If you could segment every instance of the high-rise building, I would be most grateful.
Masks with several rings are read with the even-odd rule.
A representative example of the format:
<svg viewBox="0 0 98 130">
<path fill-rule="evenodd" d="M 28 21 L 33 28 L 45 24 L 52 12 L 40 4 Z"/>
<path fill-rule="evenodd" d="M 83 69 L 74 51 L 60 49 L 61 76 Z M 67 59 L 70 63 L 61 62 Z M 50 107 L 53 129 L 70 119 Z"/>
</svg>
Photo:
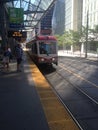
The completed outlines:
<svg viewBox="0 0 98 130">
<path fill-rule="evenodd" d="M 96 25 L 98 25 L 98 0 L 83 0 L 83 20 L 82 18 L 83 22 L 82 20 L 83 27 L 84 26 L 89 29 L 95 29 Z M 96 53 L 98 44 L 97 38 L 98 37 L 96 37 L 92 34 L 87 33 L 89 34 L 85 36 L 88 38 L 86 39 L 87 52 L 93 51 L 94 52 L 95 51 Z M 87 40 L 90 38 L 92 38 L 92 40 Z M 85 46 L 84 47 L 85 49 Z"/>
<path fill-rule="evenodd" d="M 86 26 L 87 24 L 87 13 L 88 15 L 88 26 L 91 30 L 92 29 L 97 25 L 98 25 L 98 0 L 83 0 L 83 26 Z"/>
<path fill-rule="evenodd" d="M 65 29 L 65 0 L 57 0 L 54 8 L 53 16 L 52 23 L 52 27 L 54 34 L 60 34 L 64 33 Z"/>
<path fill-rule="evenodd" d="M 54 33 L 61 34 L 66 30 L 70 30 L 69 29 L 77 31 L 77 30 L 81 28 L 82 24 L 82 10 L 83 0 L 57 0 L 55 8 L 55 11 L 53 17 L 54 15 L 53 19 Z"/>
<path fill-rule="evenodd" d="M 67 30 L 71 29 L 76 31 L 81 28 L 82 24 L 82 6 L 83 0 L 65 0 L 65 30 Z"/>
<path fill-rule="evenodd" d="M 52 33 L 52 20 L 54 7 L 53 5 L 42 19 L 40 23 L 40 34 L 45 35 L 51 35 Z"/>
</svg>

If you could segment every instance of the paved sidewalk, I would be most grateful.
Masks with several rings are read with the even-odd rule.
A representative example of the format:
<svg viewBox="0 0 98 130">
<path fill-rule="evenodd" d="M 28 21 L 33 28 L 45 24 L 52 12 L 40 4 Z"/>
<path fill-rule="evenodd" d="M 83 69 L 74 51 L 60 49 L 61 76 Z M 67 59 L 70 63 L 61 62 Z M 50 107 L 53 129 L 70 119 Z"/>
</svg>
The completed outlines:
<svg viewBox="0 0 98 130">
<path fill-rule="evenodd" d="M 74 57 L 78 57 L 85 58 L 85 53 L 81 53 L 78 51 L 73 53 L 70 51 L 64 51 L 66 50 L 62 51 L 64 50 L 59 50 L 58 52 L 58 56 L 65 56 Z M 87 55 L 87 59 L 94 60 L 94 61 L 98 61 L 98 54 L 88 53 Z"/>
</svg>

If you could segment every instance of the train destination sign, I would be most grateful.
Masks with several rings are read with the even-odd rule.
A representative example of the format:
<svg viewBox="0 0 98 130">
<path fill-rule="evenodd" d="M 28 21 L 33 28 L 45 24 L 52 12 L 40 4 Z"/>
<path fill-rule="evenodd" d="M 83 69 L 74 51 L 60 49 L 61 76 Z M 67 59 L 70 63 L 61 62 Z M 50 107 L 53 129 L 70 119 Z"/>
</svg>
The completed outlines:
<svg viewBox="0 0 98 130">
<path fill-rule="evenodd" d="M 13 32 L 12 36 L 15 37 L 22 37 L 22 33 L 17 31 L 18 32 Z"/>
<path fill-rule="evenodd" d="M 17 37 L 21 37 L 26 38 L 27 36 L 27 32 L 25 31 L 17 31 L 9 30 L 8 33 L 8 37 L 13 37 L 13 38 Z"/>
</svg>

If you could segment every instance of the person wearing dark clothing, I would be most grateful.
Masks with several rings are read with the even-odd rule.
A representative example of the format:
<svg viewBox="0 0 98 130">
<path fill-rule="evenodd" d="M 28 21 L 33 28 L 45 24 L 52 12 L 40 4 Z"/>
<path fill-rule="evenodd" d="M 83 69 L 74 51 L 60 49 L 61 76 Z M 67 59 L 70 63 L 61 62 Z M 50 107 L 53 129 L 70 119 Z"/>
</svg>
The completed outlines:
<svg viewBox="0 0 98 130">
<path fill-rule="evenodd" d="M 4 69 L 7 65 L 7 70 L 9 67 L 9 63 L 10 51 L 9 52 L 8 48 L 5 48 L 3 55 L 3 61 Z"/>
<path fill-rule="evenodd" d="M 22 59 L 23 53 L 23 51 L 20 44 L 17 44 L 15 47 L 15 55 L 17 62 L 17 71 L 21 71 L 21 68 L 20 70 L 21 66 Z"/>
<path fill-rule="evenodd" d="M 13 57 L 12 54 L 10 47 L 9 46 L 8 51 L 10 52 L 9 59 L 9 63 L 11 61 Z"/>
</svg>

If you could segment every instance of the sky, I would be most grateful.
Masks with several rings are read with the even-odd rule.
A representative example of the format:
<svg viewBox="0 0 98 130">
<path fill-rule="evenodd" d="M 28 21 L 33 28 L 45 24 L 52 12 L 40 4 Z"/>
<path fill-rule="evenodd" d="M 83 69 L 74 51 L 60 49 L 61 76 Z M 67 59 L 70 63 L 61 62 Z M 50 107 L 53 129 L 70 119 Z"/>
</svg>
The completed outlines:
<svg viewBox="0 0 98 130">
<path fill-rule="evenodd" d="M 14 1 L 15 7 L 18 7 L 16 8 L 20 7 L 20 1 Z M 34 3 L 35 1 L 36 0 L 31 0 L 31 3 Z M 30 1 L 28 0 L 24 0 L 28 2 Z M 22 1 L 23 0 L 21 0 L 21 1 Z M 24 1 L 23 2 L 24 4 Z"/>
</svg>

